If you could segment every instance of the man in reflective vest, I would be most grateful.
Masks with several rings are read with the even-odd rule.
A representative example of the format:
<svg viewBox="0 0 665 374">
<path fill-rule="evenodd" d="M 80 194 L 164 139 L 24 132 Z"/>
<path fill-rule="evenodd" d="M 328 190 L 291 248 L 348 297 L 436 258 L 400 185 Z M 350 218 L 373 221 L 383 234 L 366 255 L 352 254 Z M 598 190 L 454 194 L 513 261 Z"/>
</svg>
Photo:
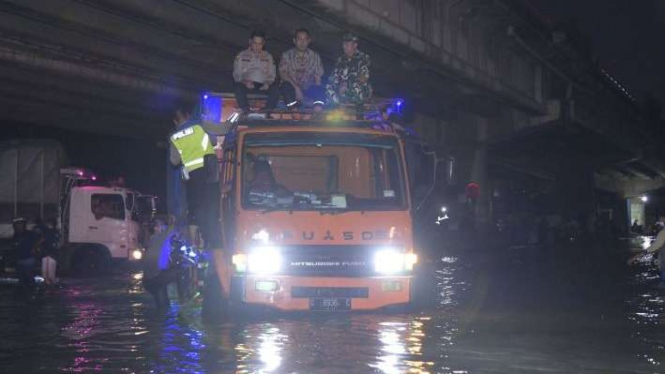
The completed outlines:
<svg viewBox="0 0 665 374">
<path fill-rule="evenodd" d="M 183 177 L 186 181 L 186 187 L 189 225 L 198 225 L 207 247 L 218 245 L 219 233 L 219 182 L 208 177 L 211 172 L 205 170 L 209 168 L 215 173 L 217 161 L 213 147 L 216 143 L 216 136 L 228 133 L 228 126 L 224 125 L 218 126 L 207 123 L 197 118 L 190 119 L 189 114 L 182 110 L 178 109 L 173 120 L 177 128 L 170 136 L 170 161 L 175 166 L 181 166 Z"/>
</svg>

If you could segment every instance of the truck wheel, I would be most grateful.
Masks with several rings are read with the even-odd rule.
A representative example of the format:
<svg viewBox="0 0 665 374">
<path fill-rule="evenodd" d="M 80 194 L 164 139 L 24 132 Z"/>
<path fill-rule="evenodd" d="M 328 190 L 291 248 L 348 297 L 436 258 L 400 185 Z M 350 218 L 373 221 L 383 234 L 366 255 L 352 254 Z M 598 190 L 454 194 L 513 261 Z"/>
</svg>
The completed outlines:
<svg viewBox="0 0 665 374">
<path fill-rule="evenodd" d="M 211 263 L 206 270 L 205 280 L 203 285 L 202 318 L 207 322 L 218 322 L 224 319 L 229 313 L 229 300 L 224 295 L 223 290 L 214 266 Z"/>
</svg>

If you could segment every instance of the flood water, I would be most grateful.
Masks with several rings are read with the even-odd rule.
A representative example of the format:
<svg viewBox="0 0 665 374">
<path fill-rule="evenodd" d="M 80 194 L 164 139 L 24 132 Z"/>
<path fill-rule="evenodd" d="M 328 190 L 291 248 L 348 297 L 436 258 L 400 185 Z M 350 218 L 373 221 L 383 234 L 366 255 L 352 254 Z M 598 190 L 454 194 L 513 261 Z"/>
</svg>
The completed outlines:
<svg viewBox="0 0 665 374">
<path fill-rule="evenodd" d="M 439 253 L 423 263 L 422 305 L 413 311 L 394 313 L 299 315 L 258 315 L 209 326 L 201 321 L 199 306 L 173 304 L 167 312 L 157 312 L 150 297 L 142 290 L 139 271 L 121 270 L 109 277 L 62 279 L 62 288 L 29 297 L 17 293 L 15 287 L 6 284 L 0 288 L 0 332 L 0 367 L 6 373 L 415 373 L 665 373 L 665 292 L 652 286 L 658 275 L 650 264 L 628 269 L 620 251 L 589 250 L 542 250 L 534 248 L 514 248 L 497 252 Z"/>
</svg>

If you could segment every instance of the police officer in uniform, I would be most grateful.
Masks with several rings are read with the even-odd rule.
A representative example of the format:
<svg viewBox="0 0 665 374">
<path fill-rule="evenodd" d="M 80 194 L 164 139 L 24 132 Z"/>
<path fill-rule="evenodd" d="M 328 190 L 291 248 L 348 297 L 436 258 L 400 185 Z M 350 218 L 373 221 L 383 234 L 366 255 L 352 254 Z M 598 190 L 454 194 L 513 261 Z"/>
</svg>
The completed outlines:
<svg viewBox="0 0 665 374">
<path fill-rule="evenodd" d="M 178 109 L 175 114 L 174 121 L 177 128 L 170 136 L 170 161 L 175 166 L 181 166 L 183 177 L 186 181 L 186 186 L 189 220 L 190 225 L 195 224 L 199 226 L 204 241 L 208 247 L 219 245 L 219 190 L 217 157 L 213 148 L 216 143 L 216 136 L 228 133 L 228 126 L 223 124 L 219 126 L 210 124 L 196 117 L 190 118 L 189 113 L 182 109 Z"/>
<path fill-rule="evenodd" d="M 276 68 L 272 55 L 263 49 L 267 40 L 265 33 L 261 31 L 253 31 L 249 39 L 249 47 L 238 54 L 234 61 L 233 76 L 235 83 L 235 94 L 238 105 L 245 113 L 249 112 L 250 108 L 247 96 L 248 92 L 268 94 L 265 110 L 271 110 L 276 107 L 279 97 L 279 85 L 276 81 Z"/>
</svg>

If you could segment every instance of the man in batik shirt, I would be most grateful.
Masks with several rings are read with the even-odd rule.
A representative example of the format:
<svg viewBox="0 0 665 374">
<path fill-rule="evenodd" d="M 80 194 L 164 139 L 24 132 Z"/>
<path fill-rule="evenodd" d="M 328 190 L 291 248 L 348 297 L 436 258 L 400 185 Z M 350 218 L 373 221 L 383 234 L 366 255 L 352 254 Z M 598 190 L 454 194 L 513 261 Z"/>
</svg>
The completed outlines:
<svg viewBox="0 0 665 374">
<path fill-rule="evenodd" d="M 281 91 L 288 108 L 295 107 L 300 104 L 312 105 L 316 108 L 320 108 L 324 105 L 325 94 L 324 89 L 321 84 L 321 79 L 324 72 L 320 56 L 309 48 L 311 41 L 311 33 L 306 29 L 302 28 L 295 31 L 294 40 L 295 47 L 290 49 L 283 54 L 280 61 L 279 70 L 282 80 Z"/>
<path fill-rule="evenodd" d="M 370 59 L 368 55 L 358 50 L 358 37 L 352 34 L 346 34 L 343 39 L 343 46 L 344 54 L 338 58 L 333 71 L 330 76 L 326 89 L 326 94 L 329 105 L 337 105 L 347 103 L 352 104 L 361 105 L 371 97 L 372 91 L 369 81 L 370 75 L 369 71 L 370 63 Z"/>
</svg>

